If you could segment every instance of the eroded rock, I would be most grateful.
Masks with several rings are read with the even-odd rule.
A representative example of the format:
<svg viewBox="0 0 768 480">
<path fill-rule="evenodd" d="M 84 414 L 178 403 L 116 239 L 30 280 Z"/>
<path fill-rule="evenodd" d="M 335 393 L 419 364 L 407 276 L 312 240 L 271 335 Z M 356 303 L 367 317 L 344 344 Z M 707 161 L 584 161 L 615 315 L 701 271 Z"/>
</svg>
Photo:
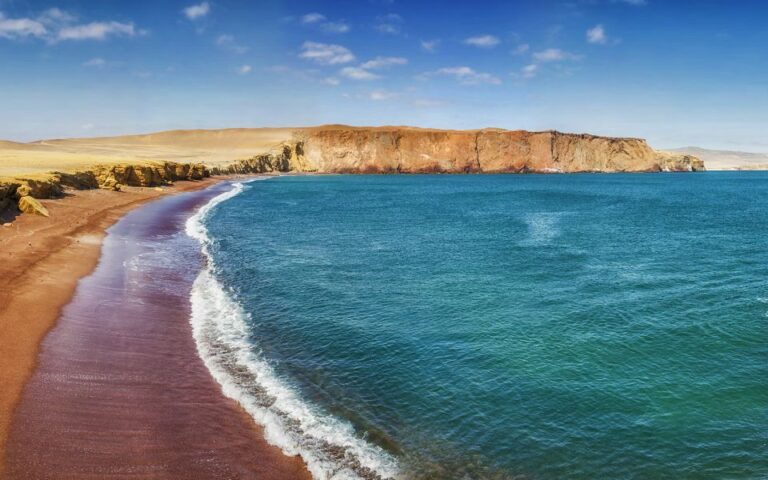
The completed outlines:
<svg viewBox="0 0 768 480">
<path fill-rule="evenodd" d="M 19 199 L 18 208 L 24 213 L 40 215 L 46 217 L 50 216 L 48 211 L 38 200 L 31 196 L 24 196 Z"/>
</svg>

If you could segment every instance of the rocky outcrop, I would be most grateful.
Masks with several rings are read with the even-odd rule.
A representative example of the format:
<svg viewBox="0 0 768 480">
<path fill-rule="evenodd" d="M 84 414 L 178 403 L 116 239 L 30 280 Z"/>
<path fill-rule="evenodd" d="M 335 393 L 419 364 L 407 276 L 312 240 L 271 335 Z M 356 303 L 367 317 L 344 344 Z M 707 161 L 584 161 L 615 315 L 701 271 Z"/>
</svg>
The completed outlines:
<svg viewBox="0 0 768 480">
<path fill-rule="evenodd" d="M 303 172 L 314 171 L 311 166 L 307 163 L 304 153 L 303 146 L 303 142 L 298 141 L 293 143 L 284 143 L 273 149 L 270 152 L 261 154 L 245 159 L 236 161 L 229 165 L 222 167 L 215 167 L 210 170 L 212 175 L 229 174 L 267 173 L 280 172 L 288 172 L 292 171 Z"/>
<path fill-rule="evenodd" d="M 16 203 L 16 191 L 21 184 L 13 182 L 4 182 L 0 181 L 0 213 Z"/>
<path fill-rule="evenodd" d="M 32 197 L 27 195 L 20 198 L 18 204 L 18 208 L 22 213 L 26 213 L 40 215 L 45 217 L 49 217 L 49 213 L 47 209 L 36 199 Z"/>
<path fill-rule="evenodd" d="M 130 165 L 121 164 L 115 165 L 100 165 L 88 170 L 71 173 L 63 172 L 53 172 L 46 179 L 21 177 L 8 181 L 0 182 L 0 211 L 15 205 L 23 213 L 35 213 L 48 216 L 48 211 L 34 199 L 49 199 L 63 196 L 66 187 L 80 190 L 100 188 L 119 191 L 124 185 L 139 187 L 158 187 L 168 185 L 175 181 L 192 180 L 199 180 L 211 175 L 210 170 L 204 164 L 185 164 L 170 162 L 165 163 Z"/>
<path fill-rule="evenodd" d="M 670 172 L 683 172 L 702 171 L 706 170 L 704 161 L 695 156 L 683 153 L 661 151 L 657 151 L 656 154 L 658 163 L 660 167 L 661 171 Z"/>
<path fill-rule="evenodd" d="M 295 133 L 297 143 L 301 145 L 309 171 L 336 173 L 463 173 L 482 172 L 487 173 L 626 172 L 691 171 L 704 170 L 703 163 L 694 157 L 656 152 L 642 139 L 601 137 L 583 134 L 566 134 L 554 131 L 536 132 L 487 129 L 472 131 L 455 131 L 392 127 L 364 128 L 332 126 L 300 130 Z"/>
</svg>

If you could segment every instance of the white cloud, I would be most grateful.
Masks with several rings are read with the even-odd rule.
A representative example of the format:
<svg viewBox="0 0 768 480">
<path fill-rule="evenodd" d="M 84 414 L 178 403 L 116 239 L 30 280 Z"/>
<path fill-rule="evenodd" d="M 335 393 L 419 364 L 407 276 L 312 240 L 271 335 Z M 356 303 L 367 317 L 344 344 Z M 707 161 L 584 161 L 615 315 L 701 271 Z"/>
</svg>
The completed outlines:
<svg viewBox="0 0 768 480">
<path fill-rule="evenodd" d="M 42 22 L 28 18 L 20 18 L 14 19 L 8 18 L 0 11 L 0 38 L 15 39 L 33 37 L 41 38 L 47 35 L 48 31 Z"/>
<path fill-rule="evenodd" d="M 397 97 L 398 95 L 397 93 L 384 90 L 374 90 L 367 95 L 368 99 L 375 101 L 383 101 L 391 99 Z"/>
<path fill-rule="evenodd" d="M 245 64 L 237 68 L 237 73 L 241 75 L 245 75 L 251 72 L 253 68 L 249 65 Z"/>
<path fill-rule="evenodd" d="M 321 22 L 326 20 L 326 18 L 323 14 L 314 12 L 303 15 L 301 18 L 301 23 L 306 24 L 312 24 Z"/>
<path fill-rule="evenodd" d="M 384 24 L 379 24 L 375 26 L 376 30 L 382 33 L 393 35 L 398 35 L 401 31 L 400 26 L 392 24 L 382 23 Z"/>
<path fill-rule="evenodd" d="M 331 33 L 347 33 L 350 29 L 349 25 L 343 21 L 337 21 L 335 22 L 326 22 L 320 25 L 320 27 L 323 31 Z"/>
<path fill-rule="evenodd" d="M 344 20 L 331 21 L 323 14 L 316 12 L 312 12 L 304 15 L 299 18 L 300 23 L 304 25 L 317 26 L 323 31 L 327 33 L 340 34 L 349 32 L 351 28 Z"/>
<path fill-rule="evenodd" d="M 114 21 L 108 22 L 94 22 L 87 24 L 63 27 L 58 33 L 57 40 L 103 40 L 111 36 L 125 36 L 132 37 L 142 32 L 137 31 L 132 23 L 122 23 Z"/>
<path fill-rule="evenodd" d="M 82 62 L 82 66 L 89 67 L 98 68 L 102 68 L 106 65 L 106 61 L 102 58 L 93 58 L 83 63 Z"/>
<path fill-rule="evenodd" d="M 605 44 L 607 41 L 607 37 L 604 28 L 600 23 L 594 27 L 586 31 L 586 37 L 588 42 L 594 44 Z"/>
<path fill-rule="evenodd" d="M 306 59 L 322 65 L 334 65 L 348 63 L 355 60 L 355 57 L 350 50 L 340 45 L 319 43 L 307 41 L 302 46 L 302 51 L 299 56 Z"/>
<path fill-rule="evenodd" d="M 561 50 L 559 49 L 552 48 L 537 52 L 536 51 L 533 55 L 534 60 L 541 62 L 551 62 L 571 60 L 580 60 L 582 57 L 578 55 Z"/>
<path fill-rule="evenodd" d="M 375 80 L 380 78 L 380 76 L 370 72 L 369 71 L 359 67 L 345 67 L 340 70 L 339 74 L 347 78 L 354 80 L 361 80 L 366 81 L 371 80 Z"/>
<path fill-rule="evenodd" d="M 324 83 L 325 83 L 332 86 L 336 86 L 340 84 L 340 82 L 337 78 L 333 77 L 328 77 L 324 79 Z"/>
<path fill-rule="evenodd" d="M 531 64 L 524 66 L 521 70 L 521 76 L 524 78 L 532 78 L 536 76 L 538 72 L 539 66 L 536 64 Z"/>
<path fill-rule="evenodd" d="M 647 0 L 612 0 L 613 3 L 623 3 L 634 6 L 644 6 L 648 4 Z"/>
<path fill-rule="evenodd" d="M 111 36 L 118 36 L 131 37 L 148 33 L 136 28 L 133 23 L 124 23 L 113 21 L 92 22 L 85 24 L 74 24 L 77 19 L 74 15 L 57 8 L 49 8 L 35 18 L 8 18 L 0 11 L 0 38 L 14 39 L 35 38 L 45 40 L 50 43 L 68 40 L 103 40 Z"/>
<path fill-rule="evenodd" d="M 69 13 L 58 8 L 50 8 L 42 13 L 38 18 L 39 21 L 46 24 L 52 24 L 71 23 L 75 21 L 76 17 Z"/>
<path fill-rule="evenodd" d="M 469 37 L 462 42 L 465 44 L 482 48 L 491 48 L 499 44 L 500 40 L 496 37 L 492 35 L 478 35 L 480 36 Z"/>
<path fill-rule="evenodd" d="M 215 42 L 217 46 L 221 47 L 221 48 L 237 54 L 242 54 L 248 51 L 248 47 L 239 44 L 236 40 L 234 36 L 227 34 L 223 34 L 218 36 Z"/>
<path fill-rule="evenodd" d="M 431 53 L 435 52 L 438 46 L 439 46 L 440 40 L 436 39 L 434 40 L 428 40 L 430 41 L 422 40 L 420 43 L 421 48 L 425 51 Z"/>
<path fill-rule="evenodd" d="M 458 67 L 452 67 L 442 68 L 434 72 L 435 75 L 454 77 L 459 83 L 466 85 L 490 84 L 497 85 L 502 83 L 499 78 L 488 73 L 475 72 L 472 68 L 465 66 L 460 66 Z"/>
<path fill-rule="evenodd" d="M 377 24 L 373 27 L 381 33 L 393 35 L 400 35 L 404 21 L 400 15 L 393 13 L 391 13 L 383 16 L 377 17 Z"/>
<path fill-rule="evenodd" d="M 521 44 L 517 46 L 516 46 L 512 53 L 516 55 L 521 55 L 529 51 L 530 49 L 530 45 L 528 44 Z"/>
<path fill-rule="evenodd" d="M 210 13 L 210 4 L 207 2 L 203 2 L 195 5 L 190 5 L 182 10 L 183 14 L 190 20 L 196 20 L 202 18 L 206 16 Z"/>
<path fill-rule="evenodd" d="M 391 67 L 389 66 L 405 65 L 408 63 L 408 59 L 401 57 L 377 57 L 372 60 L 370 60 L 360 65 L 361 68 L 366 69 L 381 69 Z"/>
</svg>

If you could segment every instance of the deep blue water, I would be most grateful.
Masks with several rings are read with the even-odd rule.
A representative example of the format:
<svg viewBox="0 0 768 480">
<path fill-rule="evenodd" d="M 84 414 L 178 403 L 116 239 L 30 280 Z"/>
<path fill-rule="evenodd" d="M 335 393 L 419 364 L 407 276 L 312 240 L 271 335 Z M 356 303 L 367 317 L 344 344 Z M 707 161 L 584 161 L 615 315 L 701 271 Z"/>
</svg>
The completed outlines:
<svg viewBox="0 0 768 480">
<path fill-rule="evenodd" d="M 357 433 L 396 458 L 405 477 L 562 479 L 631 478 L 768 478 L 768 174 L 757 172 L 615 175 L 320 176 L 284 177 L 249 183 L 241 194 L 216 206 L 206 221 L 218 278 L 248 313 L 248 342 L 282 379 L 312 405 L 352 426 Z"/>
</svg>

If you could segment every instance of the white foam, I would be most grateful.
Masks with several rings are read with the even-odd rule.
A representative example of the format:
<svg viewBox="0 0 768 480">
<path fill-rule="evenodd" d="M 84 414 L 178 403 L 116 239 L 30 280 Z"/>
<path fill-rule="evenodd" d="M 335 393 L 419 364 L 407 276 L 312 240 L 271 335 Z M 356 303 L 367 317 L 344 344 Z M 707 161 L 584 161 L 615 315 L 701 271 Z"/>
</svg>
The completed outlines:
<svg viewBox="0 0 768 480">
<path fill-rule="evenodd" d="M 560 234 L 559 226 L 558 226 L 561 216 L 557 211 L 550 213 L 530 213 L 526 214 L 525 219 L 529 232 L 529 236 L 524 243 L 536 245 L 545 245 L 550 244 L 552 240 Z"/>
<path fill-rule="evenodd" d="M 248 314 L 216 277 L 216 267 L 207 247 L 212 243 L 204 224 L 206 218 L 217 205 L 240 194 L 245 188 L 242 183 L 236 183 L 231 190 L 214 198 L 186 222 L 186 233 L 199 241 L 208 264 L 194 282 L 191 295 L 193 333 L 199 354 L 226 396 L 236 400 L 264 429 L 267 441 L 280 448 L 288 455 L 301 455 L 316 480 L 341 480 L 367 478 L 398 478 L 400 474 L 396 460 L 382 449 L 357 435 L 351 424 L 329 415 L 302 399 L 289 383 L 279 377 L 271 366 L 256 350 L 250 341 L 247 324 Z"/>
</svg>

